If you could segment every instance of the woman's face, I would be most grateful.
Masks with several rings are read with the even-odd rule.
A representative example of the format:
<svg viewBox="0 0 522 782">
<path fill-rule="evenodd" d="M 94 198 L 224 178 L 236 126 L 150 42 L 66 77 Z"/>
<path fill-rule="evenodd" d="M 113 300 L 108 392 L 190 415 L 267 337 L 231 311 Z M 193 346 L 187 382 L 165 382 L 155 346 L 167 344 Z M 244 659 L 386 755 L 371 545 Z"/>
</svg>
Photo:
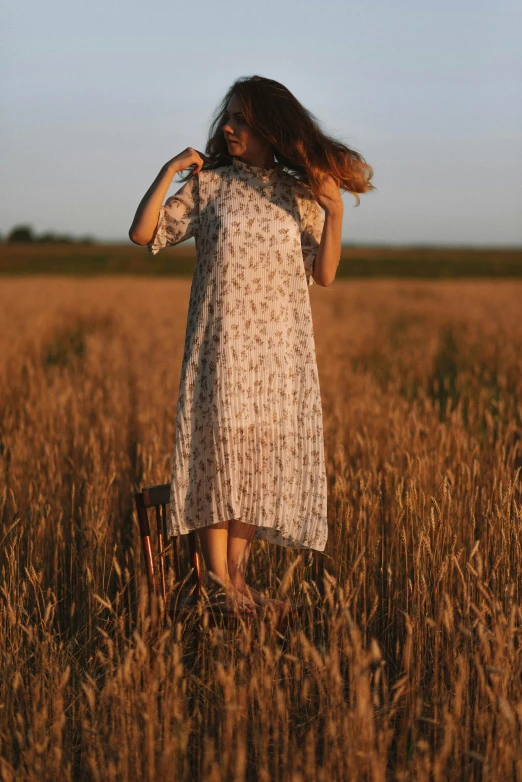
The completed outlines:
<svg viewBox="0 0 522 782">
<path fill-rule="evenodd" d="M 233 156 L 244 157 L 248 159 L 258 159 L 267 155 L 270 149 L 270 145 L 264 139 L 259 137 L 246 122 L 242 111 L 240 102 L 236 95 L 233 95 L 227 105 L 225 116 L 225 123 L 223 127 L 223 132 L 227 145 L 229 154 Z"/>
</svg>

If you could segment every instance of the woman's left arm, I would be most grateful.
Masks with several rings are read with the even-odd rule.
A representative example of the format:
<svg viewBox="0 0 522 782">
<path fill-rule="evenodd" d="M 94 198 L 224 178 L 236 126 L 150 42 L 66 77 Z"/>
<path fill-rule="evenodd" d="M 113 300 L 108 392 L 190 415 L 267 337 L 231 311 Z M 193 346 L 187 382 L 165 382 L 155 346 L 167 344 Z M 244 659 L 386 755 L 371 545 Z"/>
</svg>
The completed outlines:
<svg viewBox="0 0 522 782">
<path fill-rule="evenodd" d="M 325 211 L 325 220 L 319 248 L 315 259 L 313 276 L 315 281 L 322 286 L 329 286 L 334 281 L 341 256 L 341 238 L 344 207 L 340 192 L 332 176 L 328 175 L 322 180 L 320 197 L 316 200 Z"/>
</svg>

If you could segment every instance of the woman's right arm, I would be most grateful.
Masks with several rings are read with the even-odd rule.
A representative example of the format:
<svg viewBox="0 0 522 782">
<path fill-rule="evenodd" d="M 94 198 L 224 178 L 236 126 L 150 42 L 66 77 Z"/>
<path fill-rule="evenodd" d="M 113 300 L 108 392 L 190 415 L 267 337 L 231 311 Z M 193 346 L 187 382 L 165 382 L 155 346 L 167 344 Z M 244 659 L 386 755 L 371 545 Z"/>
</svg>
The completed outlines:
<svg viewBox="0 0 522 782">
<path fill-rule="evenodd" d="M 192 148 L 188 148 L 165 164 L 152 184 L 145 194 L 138 207 L 133 221 L 129 231 L 129 237 L 133 243 L 140 245 L 146 245 L 151 241 L 158 222 L 159 213 L 166 194 L 176 173 L 194 165 L 194 174 L 200 171 L 204 163 L 203 156 Z"/>
</svg>

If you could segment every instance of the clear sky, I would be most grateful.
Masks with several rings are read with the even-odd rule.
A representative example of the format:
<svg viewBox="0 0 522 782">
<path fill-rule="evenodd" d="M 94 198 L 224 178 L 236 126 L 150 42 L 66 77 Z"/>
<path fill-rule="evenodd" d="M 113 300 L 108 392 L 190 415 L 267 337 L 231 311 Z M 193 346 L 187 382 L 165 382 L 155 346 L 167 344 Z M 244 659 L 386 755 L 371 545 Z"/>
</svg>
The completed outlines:
<svg viewBox="0 0 522 782">
<path fill-rule="evenodd" d="M 164 163 L 188 146 L 204 151 L 211 114 L 235 77 L 258 74 L 283 82 L 320 120 L 325 129 L 362 154 L 373 167 L 377 191 L 362 196 L 359 208 L 350 194 L 344 194 L 343 241 L 355 243 L 505 245 L 522 245 L 522 6 L 518 1 L 502 0 L 495 4 L 481 0 L 439 0 L 435 3 L 333 0 L 265 0 L 262 4 L 224 0 L 218 3 L 93 0 L 87 3 L 26 0 L 22 5 L 11 0 L 2 13 L 0 28 L 1 181 L 0 234 L 4 235 L 16 224 L 29 223 L 37 234 L 48 230 L 129 242 L 128 231 L 139 202 Z M 175 180 L 168 195 L 181 187 Z"/>
</svg>

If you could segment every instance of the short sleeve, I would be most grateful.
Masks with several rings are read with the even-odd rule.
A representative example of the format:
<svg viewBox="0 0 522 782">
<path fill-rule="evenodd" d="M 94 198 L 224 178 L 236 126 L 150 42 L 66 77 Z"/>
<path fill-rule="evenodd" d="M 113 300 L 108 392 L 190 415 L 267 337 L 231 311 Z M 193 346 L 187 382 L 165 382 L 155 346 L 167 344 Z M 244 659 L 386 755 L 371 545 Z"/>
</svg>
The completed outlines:
<svg viewBox="0 0 522 782">
<path fill-rule="evenodd" d="M 168 245 L 176 245 L 197 235 L 199 224 L 199 180 L 197 174 L 193 174 L 181 187 L 177 192 L 168 198 L 160 208 L 157 226 L 152 239 L 147 245 L 149 252 L 155 254 L 164 247 Z"/>
<path fill-rule="evenodd" d="M 301 227 L 301 246 L 302 250 L 304 267 L 308 286 L 314 284 L 313 273 L 315 260 L 321 240 L 325 219 L 324 213 L 320 205 L 315 199 L 311 199 L 311 203 L 303 220 Z"/>
</svg>

